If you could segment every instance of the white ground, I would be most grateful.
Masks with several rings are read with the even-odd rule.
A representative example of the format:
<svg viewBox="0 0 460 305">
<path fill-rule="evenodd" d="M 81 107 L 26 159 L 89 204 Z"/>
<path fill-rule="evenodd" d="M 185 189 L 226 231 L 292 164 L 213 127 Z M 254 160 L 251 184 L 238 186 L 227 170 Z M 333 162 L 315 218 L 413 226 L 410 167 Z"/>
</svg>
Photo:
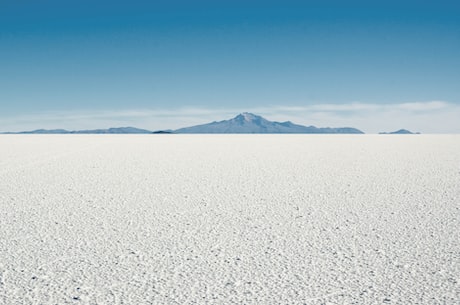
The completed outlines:
<svg viewBox="0 0 460 305">
<path fill-rule="evenodd" d="M 460 304 L 460 135 L 141 135 L 118 136 L 104 135 L 0 135 L 0 304 L 355 304 Z"/>
</svg>

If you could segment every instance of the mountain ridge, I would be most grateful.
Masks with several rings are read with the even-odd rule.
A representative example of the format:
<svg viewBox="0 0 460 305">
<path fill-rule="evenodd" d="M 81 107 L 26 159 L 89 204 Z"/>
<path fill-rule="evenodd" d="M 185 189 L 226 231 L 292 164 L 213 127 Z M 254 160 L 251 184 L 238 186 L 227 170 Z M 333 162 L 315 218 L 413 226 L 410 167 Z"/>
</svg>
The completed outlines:
<svg viewBox="0 0 460 305">
<path fill-rule="evenodd" d="M 131 127 L 118 127 L 116 128 L 101 129 L 85 130 L 75 130 L 71 131 L 63 129 L 39 129 L 30 131 L 10 132 L 5 132 L 2 134 L 148 134 L 153 133 L 148 130 Z"/>
<path fill-rule="evenodd" d="M 270 121 L 258 115 L 247 112 L 243 112 L 230 119 L 186 127 L 181 128 L 174 130 L 169 129 L 165 130 L 149 131 L 149 130 L 132 127 L 122 127 L 103 129 L 81 130 L 75 130 L 71 131 L 63 129 L 39 129 L 30 131 L 10 132 L 4 132 L 1 134 L 172 134 L 170 133 L 179 134 L 365 134 L 361 130 L 350 127 L 341 127 L 337 128 L 329 127 L 320 127 L 299 125 L 289 121 L 282 122 Z"/>
<path fill-rule="evenodd" d="M 324 134 L 363 134 L 362 130 L 350 127 L 330 128 L 332 127 L 319 128 L 312 126 L 305 126 L 293 123 L 289 121 L 282 122 L 270 121 L 260 116 L 248 112 L 244 112 L 231 119 L 219 121 L 214 121 L 210 123 L 192 126 L 173 130 L 173 133 L 213 133 L 217 134 L 234 133 L 258 133 L 274 133 L 278 134 L 289 133 Z"/>
</svg>

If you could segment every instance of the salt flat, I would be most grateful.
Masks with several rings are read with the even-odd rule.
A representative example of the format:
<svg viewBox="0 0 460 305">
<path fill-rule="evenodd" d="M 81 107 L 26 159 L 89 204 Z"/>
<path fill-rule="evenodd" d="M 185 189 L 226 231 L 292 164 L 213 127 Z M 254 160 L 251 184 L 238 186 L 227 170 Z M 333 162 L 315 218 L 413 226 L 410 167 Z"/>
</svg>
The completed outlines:
<svg viewBox="0 0 460 305">
<path fill-rule="evenodd" d="M 97 135 L 1 135 L 0 143 L 0 304 L 394 304 L 460 304 L 460 135 Z"/>
</svg>

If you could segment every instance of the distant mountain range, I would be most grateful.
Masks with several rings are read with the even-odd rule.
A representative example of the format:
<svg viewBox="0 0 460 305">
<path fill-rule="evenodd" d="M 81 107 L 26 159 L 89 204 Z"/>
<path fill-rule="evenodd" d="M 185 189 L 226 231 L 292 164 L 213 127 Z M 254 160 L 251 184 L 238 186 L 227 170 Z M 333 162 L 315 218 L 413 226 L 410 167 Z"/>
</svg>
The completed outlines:
<svg viewBox="0 0 460 305">
<path fill-rule="evenodd" d="M 295 124 L 289 121 L 283 122 L 270 121 L 260 116 L 248 112 L 244 112 L 229 120 L 217 121 L 205 124 L 182 128 L 174 130 L 161 130 L 152 132 L 148 130 L 131 127 L 124 127 L 104 129 L 82 130 L 77 130 L 71 131 L 63 129 L 51 129 L 53 130 L 40 129 L 31 131 L 13 132 L 5 132 L 2 134 L 153 134 L 214 134 L 364 134 L 361 130 L 350 127 L 331 128 L 331 127 L 320 128 L 313 126 L 306 126 Z M 415 134 L 405 129 L 401 129 L 393 132 L 380 132 L 380 134 Z"/>
<path fill-rule="evenodd" d="M 148 130 L 131 127 L 120 127 L 118 128 L 100 129 L 88 130 L 84 130 L 70 131 L 62 129 L 51 129 L 53 130 L 40 129 L 31 131 L 13 132 L 7 132 L 3 134 L 148 134 L 153 133 Z"/>
<path fill-rule="evenodd" d="M 260 116 L 248 112 L 244 112 L 231 119 L 217 122 L 215 121 L 207 124 L 199 125 L 172 130 L 161 130 L 152 132 L 148 130 L 131 127 L 125 127 L 104 129 L 84 130 L 79 130 L 71 131 L 63 129 L 51 129 L 53 130 L 40 129 L 31 131 L 13 132 L 6 132 L 3 134 L 149 134 L 153 133 L 158 134 L 169 134 L 173 133 L 178 134 L 269 134 L 287 134 L 291 133 L 302 134 L 363 134 L 363 132 L 355 128 L 348 127 L 334 128 L 327 127 L 325 128 L 318 128 L 314 126 L 306 126 L 295 124 L 289 121 L 283 122 L 276 122 L 267 120 Z"/>
<path fill-rule="evenodd" d="M 420 134 L 419 132 L 415 133 L 412 132 L 408 130 L 404 129 L 401 129 L 396 131 L 390 132 L 381 132 L 378 134 Z"/>
<path fill-rule="evenodd" d="M 283 122 L 275 122 L 267 120 L 260 116 L 245 112 L 238 115 L 232 119 L 200 125 L 190 127 L 182 128 L 172 131 L 172 133 L 184 134 L 184 133 L 207 134 L 225 134 L 229 133 L 238 134 L 249 134 L 274 133 L 279 134 L 283 133 L 328 134 L 363 134 L 363 132 L 355 128 L 348 127 L 338 128 L 319 128 L 312 126 L 297 125 L 289 121 Z"/>
</svg>

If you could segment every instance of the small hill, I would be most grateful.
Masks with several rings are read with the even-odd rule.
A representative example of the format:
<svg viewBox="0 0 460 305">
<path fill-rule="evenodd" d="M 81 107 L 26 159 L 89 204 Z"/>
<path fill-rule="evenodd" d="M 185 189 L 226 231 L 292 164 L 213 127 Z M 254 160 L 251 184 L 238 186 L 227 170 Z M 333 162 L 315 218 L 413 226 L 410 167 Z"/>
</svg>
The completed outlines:
<svg viewBox="0 0 460 305">
<path fill-rule="evenodd" d="M 378 134 L 420 134 L 419 132 L 415 133 L 412 132 L 408 130 L 404 129 L 401 129 L 396 131 L 390 132 L 381 132 Z"/>
</svg>

